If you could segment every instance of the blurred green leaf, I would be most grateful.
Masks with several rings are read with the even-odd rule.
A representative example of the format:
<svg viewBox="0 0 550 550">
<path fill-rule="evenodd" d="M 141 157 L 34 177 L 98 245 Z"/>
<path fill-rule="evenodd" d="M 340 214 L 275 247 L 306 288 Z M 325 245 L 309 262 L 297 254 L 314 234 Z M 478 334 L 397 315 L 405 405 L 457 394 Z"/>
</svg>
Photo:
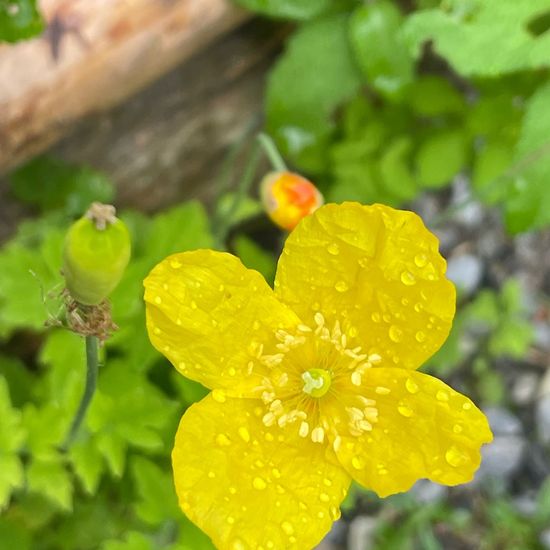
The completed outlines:
<svg viewBox="0 0 550 550">
<path fill-rule="evenodd" d="M 232 243 L 236 253 L 247 268 L 256 270 L 261 273 L 268 282 L 272 283 L 274 279 L 276 267 L 276 261 L 274 255 L 262 248 L 252 240 L 246 236 L 241 234 L 236 237 Z"/>
<path fill-rule="evenodd" d="M 303 25 L 292 37 L 284 54 L 270 74 L 266 98 L 267 124 L 268 131 L 275 138 L 283 153 L 287 155 L 303 169 L 315 172 L 324 170 L 326 162 L 322 150 L 334 128 L 334 124 L 330 118 L 336 108 L 355 94 L 360 87 L 360 76 L 352 58 L 348 41 L 348 19 L 343 16 L 334 16 Z"/>
<path fill-rule="evenodd" d="M 0 0 L 0 42 L 15 42 L 33 37 L 42 32 L 44 25 L 42 18 L 37 8 L 37 0 Z"/>
<path fill-rule="evenodd" d="M 322 14 L 338 3 L 334 0 L 316 0 L 313 2 L 310 0 L 233 0 L 239 5 L 249 10 L 272 17 L 291 19 L 302 21 L 316 17 Z"/>
<path fill-rule="evenodd" d="M 492 141 L 487 143 L 476 153 L 473 167 L 472 182 L 473 186 L 485 203 L 489 204 L 493 204 L 504 198 L 506 191 L 506 183 L 502 177 L 510 166 L 513 158 L 513 147 L 504 142 L 494 142 Z"/>
<path fill-rule="evenodd" d="M 354 12 L 350 21 L 350 40 L 352 48 L 359 66 L 367 80 L 376 90 L 389 97 L 394 97 L 413 79 L 413 62 L 400 33 L 403 16 L 393 3 L 384 0 L 375 3 L 371 3 L 358 7 Z"/>
<path fill-rule="evenodd" d="M 150 537 L 148 537 L 141 533 L 134 531 L 129 531 L 123 540 L 111 540 L 104 543 L 101 548 L 103 550 L 156 550 Z"/>
<path fill-rule="evenodd" d="M 22 526 L 5 518 L 0 517 L 0 540 L 4 548 L 8 548 L 16 550 L 31 550 L 31 534 Z"/>
<path fill-rule="evenodd" d="M 453 114 L 460 114 L 465 109 L 465 102 L 463 97 L 449 81 L 444 78 L 437 76 L 430 75 L 417 78 L 409 87 L 407 91 L 407 101 L 415 113 L 424 117 L 430 117 Z"/>
<path fill-rule="evenodd" d="M 70 459 L 75 473 L 80 480 L 86 492 L 92 495 L 95 494 L 100 480 L 101 475 L 104 470 L 104 462 L 101 454 L 95 442 L 92 438 L 88 438 L 84 439 L 80 438 L 73 443 L 69 450 Z"/>
<path fill-rule="evenodd" d="M 24 480 L 22 464 L 17 453 L 23 443 L 25 438 L 25 434 L 21 427 L 21 416 L 19 411 L 11 406 L 8 386 L 4 377 L 0 376 L 0 512 L 6 506 L 9 501 L 12 491 L 22 486 Z"/>
<path fill-rule="evenodd" d="M 63 510 L 70 511 L 72 508 L 72 501 L 73 487 L 69 474 L 60 460 L 56 458 L 39 458 L 35 457 L 32 461 L 27 470 L 27 485 L 29 490 L 44 495 Z"/>
<path fill-rule="evenodd" d="M 518 174 L 511 178 L 505 203 L 506 223 L 508 230 L 513 233 L 540 228 L 550 223 L 550 187 L 548 183 L 548 176 L 550 172 L 550 139 L 548 133 L 548 129 L 550 125 L 550 81 L 536 91 L 528 103 L 520 138 L 514 156 L 514 171 Z"/>
<path fill-rule="evenodd" d="M 467 146 L 464 134 L 456 129 L 432 134 L 423 142 L 417 154 L 416 163 L 419 182 L 426 187 L 439 187 L 446 184 L 464 167 L 467 157 Z"/>
<path fill-rule="evenodd" d="M 410 16 L 405 26 L 405 34 L 412 54 L 416 57 L 420 56 L 423 44 L 431 40 L 434 51 L 448 61 L 458 73 L 464 76 L 495 76 L 520 70 L 548 67 L 550 63 L 550 36 L 547 32 L 538 36 L 526 31 L 529 21 L 549 11 L 548 0 L 530 0 L 526 2 L 508 2 L 500 0 L 452 0 L 448 2 L 441 2 L 439 9 L 430 9 L 417 12 Z"/>
<path fill-rule="evenodd" d="M 86 167 L 69 165 L 59 160 L 44 156 L 35 158 L 12 173 L 10 177 L 14 194 L 21 200 L 37 206 L 42 210 L 63 209 L 68 216 L 81 216 L 93 201 L 105 203 L 110 203 L 114 200 L 115 191 L 112 184 L 105 175 Z"/>
</svg>

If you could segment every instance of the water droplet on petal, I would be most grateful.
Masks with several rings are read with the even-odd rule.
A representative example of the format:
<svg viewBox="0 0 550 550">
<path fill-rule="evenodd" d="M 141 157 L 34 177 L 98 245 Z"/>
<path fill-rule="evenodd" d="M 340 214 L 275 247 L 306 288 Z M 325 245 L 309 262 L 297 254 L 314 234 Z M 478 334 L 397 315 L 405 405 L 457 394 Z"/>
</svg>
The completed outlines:
<svg viewBox="0 0 550 550">
<path fill-rule="evenodd" d="M 279 469 L 275 468 L 273 468 L 272 471 L 272 475 L 277 479 L 281 477 L 281 473 Z"/>
<path fill-rule="evenodd" d="M 228 516 L 226 520 L 228 524 L 233 525 L 235 522 L 235 518 L 231 517 L 233 516 Z"/>
<path fill-rule="evenodd" d="M 291 535 L 294 533 L 294 529 L 293 525 L 289 522 L 287 521 L 285 521 L 281 523 L 281 527 L 283 531 L 285 534 L 290 536 Z"/>
<path fill-rule="evenodd" d="M 407 378 L 405 384 L 407 391 L 413 394 L 417 393 L 419 390 L 419 388 L 415 381 L 411 378 Z"/>
<path fill-rule="evenodd" d="M 216 436 L 216 443 L 220 446 L 228 446 L 232 443 L 226 434 L 221 434 L 221 433 Z"/>
<path fill-rule="evenodd" d="M 465 402 L 462 406 L 463 410 L 470 410 L 472 408 L 472 404 L 469 402 Z"/>
<path fill-rule="evenodd" d="M 424 332 L 420 331 L 417 331 L 415 335 L 415 339 L 420 343 L 424 342 L 426 339 L 426 335 Z"/>
<path fill-rule="evenodd" d="M 247 428 L 243 426 L 242 426 L 238 428 L 238 433 L 241 438 L 244 441 L 248 443 L 250 440 L 250 434 Z"/>
<path fill-rule="evenodd" d="M 219 403 L 224 403 L 226 400 L 226 395 L 224 391 L 220 389 L 214 389 L 212 392 L 212 396 L 215 401 Z"/>
<path fill-rule="evenodd" d="M 326 493 L 322 493 L 319 495 L 319 499 L 323 502 L 329 502 L 330 500 L 330 496 Z"/>
<path fill-rule="evenodd" d="M 463 430 L 462 426 L 458 424 L 455 424 L 453 427 L 453 432 L 456 434 L 460 434 Z"/>
<path fill-rule="evenodd" d="M 446 402 L 449 400 L 449 396 L 447 392 L 444 390 L 439 390 L 436 394 L 436 398 L 437 400 L 442 402 Z"/>
<path fill-rule="evenodd" d="M 327 248 L 329 254 L 334 255 L 338 255 L 340 250 L 338 245 L 335 243 L 331 243 Z"/>
<path fill-rule="evenodd" d="M 381 317 L 380 313 L 376 312 L 375 312 L 371 314 L 371 319 L 372 317 L 373 322 L 378 323 L 381 321 Z"/>
<path fill-rule="evenodd" d="M 253 481 L 253 487 L 258 490 L 263 490 L 267 487 L 267 483 L 266 482 L 263 478 L 259 477 L 255 477 Z"/>
<path fill-rule="evenodd" d="M 411 286 L 415 284 L 416 284 L 416 279 L 414 275 L 411 272 L 407 271 L 403 271 L 401 274 L 401 282 L 407 286 Z"/>
<path fill-rule="evenodd" d="M 462 466 L 469 462 L 470 460 L 469 456 L 453 445 L 446 451 L 445 456 L 446 461 L 453 467 L 457 467 Z"/>
<path fill-rule="evenodd" d="M 365 466 L 365 461 L 363 458 L 356 456 L 355 455 L 352 459 L 351 463 L 353 467 L 354 468 L 358 470 L 363 469 Z"/>
<path fill-rule="evenodd" d="M 422 253 L 415 255 L 414 261 L 417 267 L 424 267 L 427 263 L 428 262 L 428 258 L 426 254 Z"/>
<path fill-rule="evenodd" d="M 335 289 L 339 292 L 345 292 L 347 289 L 348 291 L 348 286 L 346 282 L 342 280 L 339 280 L 335 285 Z"/>
<path fill-rule="evenodd" d="M 398 412 L 403 416 L 408 418 L 412 416 L 413 415 L 413 411 L 409 406 L 402 402 L 401 401 L 398 405 Z"/>
<path fill-rule="evenodd" d="M 237 538 L 232 540 L 231 545 L 231 550 L 247 550 L 247 545 L 239 538 Z"/>
<path fill-rule="evenodd" d="M 393 342 L 398 343 L 402 340 L 403 335 L 403 331 L 397 326 L 395 325 L 391 325 L 388 332 L 390 338 Z"/>
<path fill-rule="evenodd" d="M 332 520 L 334 521 L 338 520 L 341 516 L 341 513 L 339 508 L 334 506 L 331 506 L 329 509 L 329 513 Z"/>
</svg>

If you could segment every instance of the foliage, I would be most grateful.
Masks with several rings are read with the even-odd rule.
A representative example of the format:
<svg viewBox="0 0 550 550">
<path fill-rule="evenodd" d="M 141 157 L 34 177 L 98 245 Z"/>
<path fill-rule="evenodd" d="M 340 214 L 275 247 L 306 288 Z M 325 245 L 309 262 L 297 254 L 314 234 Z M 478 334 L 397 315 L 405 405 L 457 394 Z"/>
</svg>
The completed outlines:
<svg viewBox="0 0 550 550">
<path fill-rule="evenodd" d="M 145 330 L 144 313 L 141 299 L 143 278 L 154 264 L 171 252 L 210 246 L 212 239 L 206 214 L 198 203 L 185 203 L 149 219 L 133 211 L 120 213 L 132 233 L 134 256 L 112 300 L 116 322 L 121 328 L 102 351 L 99 386 L 79 437 L 66 455 L 59 450 L 74 415 L 83 390 L 85 369 L 83 340 L 62 328 L 46 329 L 43 322 L 58 315 L 62 282 L 59 274 L 63 237 L 71 217 L 92 200 L 111 200 L 115 190 L 104 176 L 85 168 L 70 167 L 44 157 L 17 171 L 12 181 L 17 196 L 42 210 L 42 216 L 21 225 L 16 235 L 0 250 L 0 338 L 7 346 L 19 338 L 36 350 L 25 365 L 15 357 L 0 355 L 0 508 L 6 511 L 0 520 L 0 540 L 13 542 L 13 548 L 71 549 L 76 548 L 162 548 L 196 550 L 212 548 L 210 541 L 180 513 L 172 485 L 169 462 L 172 438 L 183 408 L 203 396 L 201 387 L 180 376 L 176 378 L 150 345 Z M 41 182 L 47 172 L 50 178 Z"/>
<path fill-rule="evenodd" d="M 0 42 L 15 42 L 33 37 L 41 32 L 43 28 L 43 22 L 37 8 L 37 0 L 0 0 Z"/>
<path fill-rule="evenodd" d="M 341 3 L 332 11 L 325 9 L 327 2 L 309 3 L 307 12 L 300 12 L 303 2 L 286 0 L 256 1 L 241 1 L 244 6 L 267 15 L 295 18 L 301 22 L 269 77 L 266 104 L 268 129 L 297 168 L 318 179 L 330 200 L 356 199 L 365 202 L 381 202 L 400 205 L 427 190 L 447 186 L 460 171 L 470 175 L 476 193 L 485 203 L 501 205 L 509 231 L 513 233 L 539 228 L 550 224 L 550 186 L 544 184 L 550 156 L 547 135 L 550 90 L 544 69 L 550 66 L 547 0 L 529 2 L 458 0 L 443 2 L 418 1 L 416 10 L 406 13 L 398 0 Z"/>
</svg>

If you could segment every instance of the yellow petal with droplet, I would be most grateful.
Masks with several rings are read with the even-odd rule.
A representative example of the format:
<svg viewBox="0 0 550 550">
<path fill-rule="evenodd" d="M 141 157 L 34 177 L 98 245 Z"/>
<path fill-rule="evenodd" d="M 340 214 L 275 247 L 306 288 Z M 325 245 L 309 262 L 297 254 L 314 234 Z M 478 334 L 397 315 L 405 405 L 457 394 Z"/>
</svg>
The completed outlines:
<svg viewBox="0 0 550 550">
<path fill-rule="evenodd" d="M 327 460 L 325 447 L 299 436 L 296 430 L 282 430 L 277 427 L 267 428 L 253 412 L 260 402 L 256 400 L 227 398 L 223 404 L 209 396 L 187 410 L 180 423 L 172 456 L 176 489 L 181 507 L 187 516 L 210 536 L 219 550 L 233 549 L 237 540 L 243 549 L 264 548 L 301 550 L 314 547 L 329 529 L 333 520 L 339 516 L 338 508 L 349 487 L 350 477 L 334 458 Z M 243 439 L 243 433 L 250 435 Z M 265 437 L 269 432 L 273 437 Z"/>
<path fill-rule="evenodd" d="M 448 335 L 455 310 L 455 288 L 445 276 L 446 263 L 439 252 L 437 239 L 424 225 L 421 219 L 414 213 L 380 205 L 364 206 L 357 203 L 345 203 L 341 205 L 330 204 L 322 207 L 299 224 L 286 241 L 284 252 L 279 260 L 275 288 L 276 294 L 300 316 L 304 323 L 314 326 L 313 319 L 316 311 L 321 311 L 330 327 L 337 320 L 346 319 L 346 325 L 354 327 L 356 345 L 375 349 L 384 359 L 378 366 L 396 366 L 413 369 L 418 367 L 439 348 Z"/>
<path fill-rule="evenodd" d="M 275 330 L 297 326 L 300 322 L 292 311 L 278 301 L 270 287 L 259 273 L 248 269 L 234 255 L 208 250 L 198 250 L 169 256 L 155 267 L 144 281 L 148 333 L 152 343 L 182 374 L 211 388 L 223 388 L 225 392 L 217 392 L 214 397 L 221 401 L 226 395 L 248 395 L 265 373 L 265 368 L 257 359 L 263 347 L 268 350 L 271 342 L 273 354 L 275 350 Z"/>
<path fill-rule="evenodd" d="M 341 441 L 336 450 L 337 457 L 353 478 L 382 497 L 408 490 L 417 479 L 426 478 L 447 485 L 457 485 L 471 480 L 480 463 L 480 446 L 493 440 L 486 416 L 466 397 L 432 376 L 404 369 L 390 368 L 374 368 L 365 373 L 361 390 L 362 396 L 376 401 L 375 407 L 378 414 L 370 432 L 357 436 L 340 432 Z M 379 392 L 380 387 L 389 388 L 389 392 Z"/>
</svg>

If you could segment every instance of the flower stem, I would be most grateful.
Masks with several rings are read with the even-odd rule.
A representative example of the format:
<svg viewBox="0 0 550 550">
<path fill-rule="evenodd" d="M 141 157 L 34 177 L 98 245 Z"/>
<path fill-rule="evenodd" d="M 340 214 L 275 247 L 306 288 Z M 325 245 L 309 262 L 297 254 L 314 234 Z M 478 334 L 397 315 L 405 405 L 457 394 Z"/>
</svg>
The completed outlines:
<svg viewBox="0 0 550 550">
<path fill-rule="evenodd" d="M 67 451 L 76 437 L 81 424 L 85 416 L 90 403 L 96 389 L 99 363 L 98 358 L 98 338 L 95 336 L 86 336 L 85 342 L 86 348 L 86 359 L 87 369 L 84 393 L 80 402 L 79 407 L 71 425 L 70 429 L 62 446 L 62 451 Z"/>
<path fill-rule="evenodd" d="M 272 166 L 276 171 L 287 171 L 288 169 L 273 140 L 270 136 L 264 133 L 259 133 L 257 139 L 262 147 Z"/>
</svg>

